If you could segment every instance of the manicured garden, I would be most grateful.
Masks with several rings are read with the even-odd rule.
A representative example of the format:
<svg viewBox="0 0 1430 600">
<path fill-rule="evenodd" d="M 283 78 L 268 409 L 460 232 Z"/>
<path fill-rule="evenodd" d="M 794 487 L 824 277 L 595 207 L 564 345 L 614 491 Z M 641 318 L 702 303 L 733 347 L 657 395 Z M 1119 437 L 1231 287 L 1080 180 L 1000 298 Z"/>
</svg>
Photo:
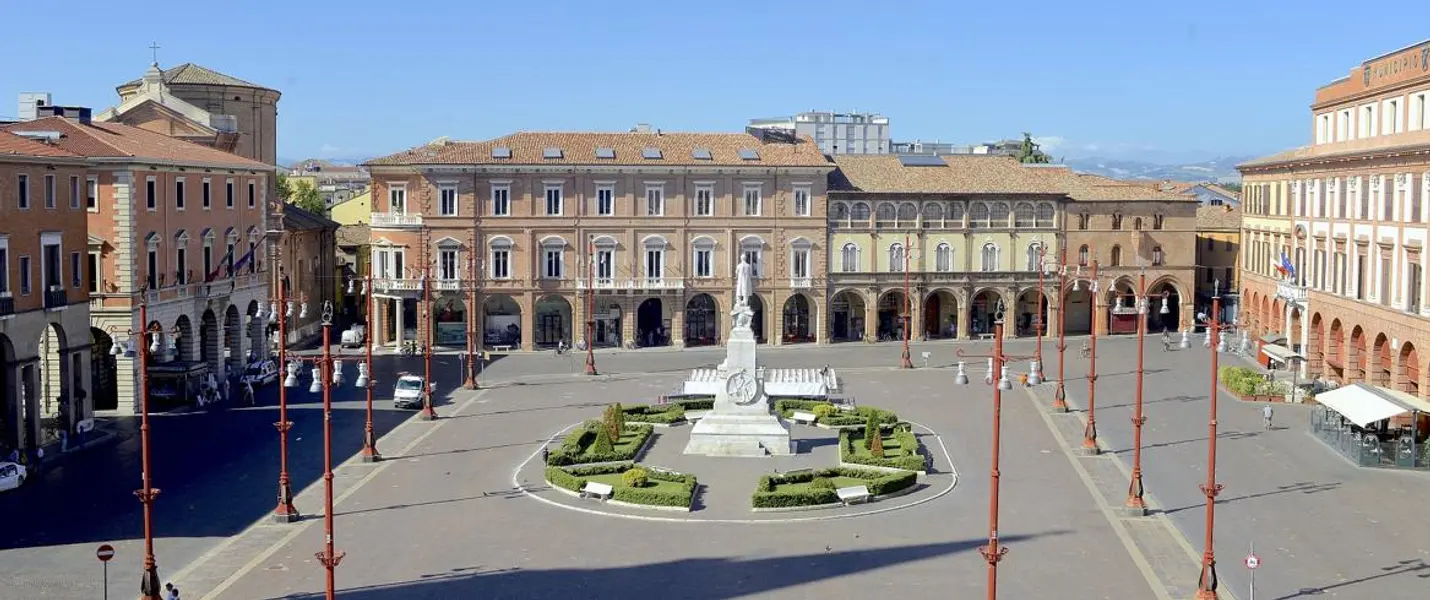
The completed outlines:
<svg viewBox="0 0 1430 600">
<path fill-rule="evenodd" d="M 695 475 L 678 473 L 628 462 L 595 465 L 573 466 L 568 467 L 548 466 L 545 471 L 545 478 L 549 484 L 579 494 L 588 482 L 607 484 L 612 487 L 611 500 L 633 504 L 666 507 L 691 507 L 698 484 Z"/>
<path fill-rule="evenodd" d="M 899 423 L 889 427 L 878 426 L 870 419 L 864 430 L 846 429 L 840 431 L 839 440 L 841 461 L 845 463 L 920 471 L 925 471 L 926 457 L 920 442 L 907 423 Z"/>
<path fill-rule="evenodd" d="M 625 424 L 623 412 L 614 410 L 608 407 L 606 416 L 601 420 L 590 420 L 582 424 L 566 435 L 558 449 L 549 452 L 546 457 L 546 465 L 559 466 L 589 463 L 627 461 L 633 461 L 652 433 L 653 427 L 649 424 Z"/>
<path fill-rule="evenodd" d="M 752 497 L 752 507 L 758 509 L 804 507 L 836 504 L 840 502 L 837 489 L 864 485 L 872 496 L 880 496 L 904 490 L 917 483 L 917 473 L 912 471 L 887 472 L 865 469 L 835 467 L 830 468 L 796 471 L 762 476 Z"/>
<path fill-rule="evenodd" d="M 1245 400 L 1268 401 L 1282 401 L 1290 391 L 1289 385 L 1282 382 L 1268 381 L 1260 371 L 1244 367 L 1229 366 L 1219 369 L 1218 379 L 1229 391 Z"/>
<path fill-rule="evenodd" d="M 852 410 L 841 410 L 830 402 L 813 400 L 791 399 L 777 399 L 774 404 L 775 409 L 784 419 L 792 419 L 795 411 L 809 412 L 815 415 L 817 424 L 833 427 L 863 426 L 871 419 L 882 425 L 890 425 L 898 422 L 898 415 L 892 411 L 869 406 L 859 406 Z"/>
</svg>

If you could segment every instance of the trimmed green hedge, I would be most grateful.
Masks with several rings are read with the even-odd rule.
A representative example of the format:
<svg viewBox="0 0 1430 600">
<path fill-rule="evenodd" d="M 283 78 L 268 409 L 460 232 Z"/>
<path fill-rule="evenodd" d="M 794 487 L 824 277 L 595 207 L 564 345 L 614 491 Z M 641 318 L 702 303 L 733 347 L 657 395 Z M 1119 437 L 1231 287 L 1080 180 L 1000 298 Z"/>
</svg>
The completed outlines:
<svg viewBox="0 0 1430 600">
<path fill-rule="evenodd" d="M 914 434 L 906 428 L 895 427 L 891 435 L 905 454 L 900 456 L 880 458 L 857 453 L 853 445 L 864 438 L 863 431 L 843 430 L 839 432 L 839 440 L 841 461 L 847 463 L 894 468 L 916 471 L 922 471 L 926 468 L 924 454 L 918 450 L 922 447 Z"/>
<path fill-rule="evenodd" d="M 794 410 L 816 413 L 826 411 L 822 410 L 816 412 L 819 407 L 830 407 L 834 411 L 826 416 L 819 416 L 817 423 L 829 426 L 846 426 L 863 425 L 871 418 L 881 425 L 889 425 L 899 422 L 897 414 L 892 411 L 868 406 L 859 406 L 853 411 L 839 411 L 831 402 L 788 398 L 775 401 L 774 406 L 776 411 L 785 419 L 792 419 Z"/>
<path fill-rule="evenodd" d="M 626 422 L 631 423 L 644 423 L 669 424 L 685 421 L 685 408 L 677 404 L 668 404 L 666 405 L 634 405 L 622 407 Z"/>
<path fill-rule="evenodd" d="M 1240 396 L 1265 395 L 1284 395 L 1289 393 L 1289 386 L 1280 382 L 1267 382 L 1261 372 L 1251 368 L 1230 366 L 1221 368 L 1218 373 L 1219 380 L 1228 390 Z"/>
<path fill-rule="evenodd" d="M 752 508 L 782 508 L 839 503 L 838 495 L 834 490 L 806 488 L 797 491 L 775 492 L 756 492 L 752 498 Z"/>
<path fill-rule="evenodd" d="M 762 476 L 752 497 L 752 507 L 757 508 L 779 508 L 838 503 L 839 499 L 835 490 L 809 488 L 781 491 L 777 487 L 782 484 L 805 483 L 818 478 L 843 477 L 861 479 L 872 495 L 883 495 L 906 489 L 917 482 L 917 472 L 905 471 L 894 473 L 851 468 L 835 467 L 784 474 L 775 474 Z"/>
<path fill-rule="evenodd" d="M 676 400 L 671 403 L 682 407 L 685 411 L 700 410 L 709 410 L 713 409 L 714 403 L 714 398 L 696 399 Z"/>
<path fill-rule="evenodd" d="M 590 451 L 597 429 L 604 426 L 600 421 L 592 420 L 584 423 L 574 431 L 567 435 L 562 444 L 557 450 L 548 453 L 546 463 L 550 466 L 562 466 L 589 463 L 627 461 L 634 460 L 637 453 L 652 433 L 653 427 L 648 424 L 626 425 L 625 431 L 636 435 L 635 439 L 625 445 L 618 447 L 611 453 Z"/>
<path fill-rule="evenodd" d="M 545 467 L 545 477 L 548 482 L 555 486 L 575 492 L 579 492 L 582 487 L 587 481 L 583 478 L 579 477 L 559 467 L 551 466 Z"/>
<path fill-rule="evenodd" d="M 655 489 L 633 488 L 622 485 L 613 486 L 612 499 L 628 503 L 661 506 L 690 507 L 698 484 L 696 477 L 690 474 L 676 473 L 646 468 L 649 479 L 681 484 L 681 491 L 677 493 Z M 623 473 L 639 466 L 635 463 L 623 462 L 621 463 L 567 467 L 548 466 L 545 470 L 546 479 L 553 485 L 578 493 L 591 476 L 615 473 Z"/>
</svg>

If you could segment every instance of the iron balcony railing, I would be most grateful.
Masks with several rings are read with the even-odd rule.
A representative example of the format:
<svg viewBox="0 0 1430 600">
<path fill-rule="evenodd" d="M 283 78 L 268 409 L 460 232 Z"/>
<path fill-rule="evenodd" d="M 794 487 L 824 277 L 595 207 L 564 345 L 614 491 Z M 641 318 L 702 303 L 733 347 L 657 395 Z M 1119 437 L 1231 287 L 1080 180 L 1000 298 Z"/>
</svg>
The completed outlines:
<svg viewBox="0 0 1430 600">
<path fill-rule="evenodd" d="M 13 296 L 10 292 L 0 292 L 0 317 L 13 315 L 15 311 L 15 304 Z"/>
<path fill-rule="evenodd" d="M 423 224 L 423 219 L 421 215 L 389 212 L 383 213 L 375 212 L 371 214 L 371 226 L 376 227 L 421 227 Z"/>
<path fill-rule="evenodd" d="M 66 292 L 62 286 L 48 286 L 44 293 L 44 307 L 47 309 L 56 309 L 63 308 L 68 305 L 68 300 Z"/>
</svg>

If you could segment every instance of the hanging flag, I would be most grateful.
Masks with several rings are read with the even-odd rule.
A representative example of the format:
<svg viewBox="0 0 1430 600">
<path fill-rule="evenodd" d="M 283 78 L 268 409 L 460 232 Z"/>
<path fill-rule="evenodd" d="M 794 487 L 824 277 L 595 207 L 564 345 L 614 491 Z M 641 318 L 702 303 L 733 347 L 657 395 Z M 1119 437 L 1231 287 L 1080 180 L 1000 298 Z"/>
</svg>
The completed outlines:
<svg viewBox="0 0 1430 600">
<path fill-rule="evenodd" d="M 1295 267 L 1285 253 L 1283 252 L 1281 256 L 1282 265 L 1280 270 L 1286 273 L 1289 278 L 1294 279 L 1296 278 L 1296 269 Z"/>
<path fill-rule="evenodd" d="M 231 247 L 229 251 L 219 262 L 219 265 L 211 272 L 206 275 L 205 283 L 209 283 L 216 279 L 219 275 L 232 260 L 233 258 Z"/>
<path fill-rule="evenodd" d="M 253 258 L 257 247 L 253 245 L 250 250 L 241 257 L 231 266 L 230 273 L 236 272 L 244 266 L 247 262 Z"/>
</svg>

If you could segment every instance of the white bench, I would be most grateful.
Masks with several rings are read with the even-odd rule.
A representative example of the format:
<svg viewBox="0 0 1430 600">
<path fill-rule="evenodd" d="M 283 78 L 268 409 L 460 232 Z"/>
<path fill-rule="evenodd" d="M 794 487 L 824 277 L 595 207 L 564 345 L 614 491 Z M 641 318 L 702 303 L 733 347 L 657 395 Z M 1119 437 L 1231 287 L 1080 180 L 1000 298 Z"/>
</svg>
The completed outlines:
<svg viewBox="0 0 1430 600">
<path fill-rule="evenodd" d="M 608 499 L 613 495 L 613 487 L 609 484 L 587 481 L 580 490 L 580 496 L 583 498 L 595 498 L 603 500 Z"/>
<path fill-rule="evenodd" d="M 836 489 L 836 493 L 839 499 L 843 504 L 847 505 L 866 502 L 871 498 L 871 494 L 866 486 L 861 485 Z"/>
<path fill-rule="evenodd" d="M 978 339 L 986 341 L 986 340 L 990 340 L 994 337 L 992 333 L 983 333 L 978 335 Z"/>
<path fill-rule="evenodd" d="M 816 415 L 810 412 L 800 411 L 792 411 L 792 420 L 797 423 L 810 424 L 814 424 L 817 418 Z"/>
<path fill-rule="evenodd" d="M 497 345 L 492 347 L 492 350 L 498 352 L 509 352 L 513 349 L 511 345 Z"/>
</svg>

